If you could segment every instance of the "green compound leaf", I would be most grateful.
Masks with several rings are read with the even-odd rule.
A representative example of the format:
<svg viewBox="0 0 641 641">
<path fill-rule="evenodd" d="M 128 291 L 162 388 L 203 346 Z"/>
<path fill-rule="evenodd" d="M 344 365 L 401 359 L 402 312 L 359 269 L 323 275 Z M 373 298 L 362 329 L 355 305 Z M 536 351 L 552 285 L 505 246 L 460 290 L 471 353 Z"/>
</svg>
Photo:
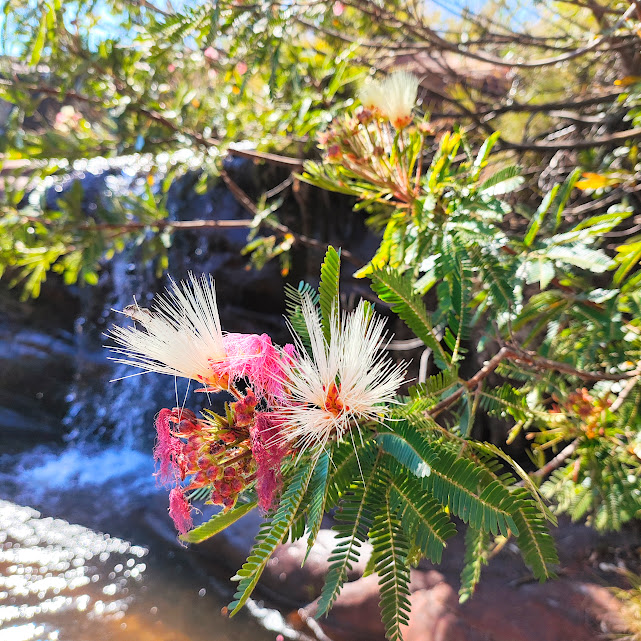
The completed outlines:
<svg viewBox="0 0 641 641">
<path fill-rule="evenodd" d="M 328 491 L 330 456 L 328 452 L 323 452 L 320 457 L 312 475 L 309 487 L 308 512 L 307 526 L 308 536 L 307 550 L 305 557 L 305 562 L 309 554 L 319 533 L 326 506 Z"/>
<path fill-rule="evenodd" d="M 246 562 L 232 579 L 239 582 L 238 588 L 234 596 L 234 600 L 229 606 L 231 616 L 235 615 L 247 601 L 253 591 L 275 548 L 285 540 L 290 530 L 297 520 L 299 510 L 314 468 L 313 464 L 308 462 L 300 465 L 282 496 L 280 504 L 274 516 L 262 525 L 256 537 L 256 542 Z"/>
<path fill-rule="evenodd" d="M 472 595 L 480 579 L 482 567 L 488 563 L 487 549 L 489 542 L 489 536 L 487 531 L 482 530 L 478 530 L 472 527 L 468 527 L 465 537 L 465 545 L 464 566 L 461 575 L 461 586 L 459 592 L 459 601 L 462 603 L 468 600 Z"/>
<path fill-rule="evenodd" d="M 514 517 L 519 532 L 516 538 L 526 564 L 531 568 L 535 577 L 541 581 L 555 576 L 550 566 L 558 565 L 559 561 L 554 540 L 550 534 L 545 518 L 539 509 L 536 502 L 531 498 L 527 489 L 521 487 L 513 493 L 520 498 L 521 505 Z"/>
<path fill-rule="evenodd" d="M 391 641 L 397 641 L 402 640 L 401 626 L 406 626 L 409 621 L 410 602 L 409 597 L 410 593 L 409 589 L 410 571 L 408 560 L 409 550 L 409 543 L 404 533 L 398 518 L 393 512 L 390 506 L 389 500 L 386 500 L 375 518 L 370 534 L 370 538 L 373 548 L 373 554 L 376 558 L 375 569 L 379 577 L 380 601 L 381 617 L 386 630 L 386 637 Z"/>
<path fill-rule="evenodd" d="M 376 472 L 380 463 L 380 455 L 373 459 L 371 452 L 366 452 L 363 448 L 360 455 L 362 477 L 352 483 L 351 487 L 342 496 L 340 509 L 336 516 L 336 524 L 333 529 L 337 532 L 337 543 L 329 558 L 330 568 L 318 603 L 317 618 L 327 613 L 334 603 L 354 564 L 359 558 L 362 545 L 366 540 L 374 515 L 378 512 L 377 493 L 378 476 Z"/>
<path fill-rule="evenodd" d="M 508 489 L 498 480 L 486 481 L 483 477 L 485 472 L 472 461 L 464 458 L 458 458 L 455 452 L 441 450 L 437 459 L 433 462 L 430 476 L 423 479 L 424 486 L 438 501 L 445 505 L 457 516 L 476 529 L 486 529 L 495 535 L 500 533 L 507 537 L 510 533 L 518 535 L 519 529 L 513 517 L 520 507 L 520 498 L 511 495 Z"/>
<path fill-rule="evenodd" d="M 426 346 L 432 349 L 437 366 L 441 369 L 449 369 L 451 365 L 451 358 L 445 351 L 435 336 L 431 319 L 421 298 L 414 292 L 411 280 L 390 268 L 373 271 L 371 275 L 372 281 L 372 288 L 383 301 L 392 305 L 392 311 L 396 313 Z"/>
<path fill-rule="evenodd" d="M 191 543 L 199 543 L 208 539 L 226 528 L 241 518 L 256 507 L 257 503 L 256 500 L 248 503 L 240 505 L 227 512 L 221 512 L 212 517 L 210 520 L 187 533 L 178 537 L 183 541 Z"/>
<path fill-rule="evenodd" d="M 322 325 L 325 338 L 329 344 L 331 332 L 331 323 L 332 313 L 337 313 L 340 308 L 339 293 L 340 269 L 340 255 L 334 248 L 330 246 L 326 253 L 324 261 L 321 267 L 321 278 L 319 287 L 320 305 L 322 316 Z"/>
<path fill-rule="evenodd" d="M 434 563 L 440 563 L 447 539 L 456 534 L 456 529 L 446 513 L 443 506 L 426 493 L 423 484 L 414 475 L 404 474 L 395 471 L 391 473 L 389 499 L 390 507 L 399 517 L 404 530 L 414 546 L 418 547 L 423 555 Z"/>
<path fill-rule="evenodd" d="M 392 427 L 394 431 L 380 433 L 374 438 L 383 451 L 393 457 L 415 476 L 421 478 L 429 476 L 433 463 L 437 460 L 437 455 L 431 444 L 427 441 L 406 422 L 400 421 Z"/>
</svg>

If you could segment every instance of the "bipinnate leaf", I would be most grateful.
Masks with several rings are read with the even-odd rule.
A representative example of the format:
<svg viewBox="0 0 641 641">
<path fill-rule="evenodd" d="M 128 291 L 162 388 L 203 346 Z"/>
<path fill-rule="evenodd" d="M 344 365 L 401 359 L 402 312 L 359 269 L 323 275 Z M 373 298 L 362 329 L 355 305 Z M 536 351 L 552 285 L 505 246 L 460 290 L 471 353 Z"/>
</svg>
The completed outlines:
<svg viewBox="0 0 641 641">
<path fill-rule="evenodd" d="M 187 533 L 178 537 L 183 541 L 191 543 L 199 543 L 208 539 L 231 525 L 256 507 L 257 503 L 255 500 L 247 503 L 238 505 L 233 509 L 227 512 L 221 511 L 206 522 Z"/>
<path fill-rule="evenodd" d="M 339 294 L 340 268 L 340 255 L 331 245 L 327 250 L 321 269 L 321 278 L 319 288 L 319 296 L 322 319 L 322 325 L 325 338 L 329 343 L 330 338 L 331 318 L 333 312 L 337 314 L 340 307 Z"/>
<path fill-rule="evenodd" d="M 313 470 L 313 465 L 309 462 L 301 464 L 296 470 L 291 481 L 282 495 L 281 501 L 274 515 L 262 525 L 256 537 L 256 542 L 246 562 L 232 579 L 239 582 L 238 588 L 234 596 L 234 600 L 229 606 L 231 616 L 237 613 L 242 607 L 250 596 L 276 547 L 285 540 L 291 528 L 295 522 Z"/>
<path fill-rule="evenodd" d="M 386 632 L 386 636 L 389 641 L 402 641 L 402 635 L 401 626 L 408 625 L 410 607 L 409 592 L 410 569 L 408 560 L 409 548 L 409 543 L 404 533 L 398 518 L 390 508 L 389 500 L 384 500 L 375 518 L 370 534 L 375 560 L 375 570 L 379 577 L 380 602 L 381 616 Z"/>
<path fill-rule="evenodd" d="M 329 558 L 330 567 L 318 602 L 317 617 L 325 615 L 333 605 L 353 565 L 359 558 L 362 545 L 366 541 L 375 513 L 375 502 L 378 480 L 376 472 L 380 464 L 381 454 L 374 456 L 370 447 L 367 451 L 363 448 L 360 452 L 360 468 L 357 472 L 358 476 L 341 497 L 340 508 L 336 515 L 336 523 L 333 529 L 337 532 L 337 543 Z"/>
<path fill-rule="evenodd" d="M 449 369 L 451 365 L 451 358 L 436 339 L 434 329 L 429 315 L 422 300 L 413 290 L 412 281 L 391 268 L 373 270 L 371 275 L 372 281 L 372 287 L 379 297 L 385 302 L 391 304 L 392 310 L 398 315 L 423 343 L 433 351 L 435 362 L 440 369 Z"/>
<path fill-rule="evenodd" d="M 462 603 L 468 600 L 472 595 L 480 579 L 482 566 L 487 564 L 488 560 L 487 553 L 487 548 L 489 541 L 488 531 L 479 530 L 472 527 L 468 527 L 465 537 L 465 546 L 464 565 L 461 574 L 461 585 L 459 591 L 459 601 Z"/>
</svg>

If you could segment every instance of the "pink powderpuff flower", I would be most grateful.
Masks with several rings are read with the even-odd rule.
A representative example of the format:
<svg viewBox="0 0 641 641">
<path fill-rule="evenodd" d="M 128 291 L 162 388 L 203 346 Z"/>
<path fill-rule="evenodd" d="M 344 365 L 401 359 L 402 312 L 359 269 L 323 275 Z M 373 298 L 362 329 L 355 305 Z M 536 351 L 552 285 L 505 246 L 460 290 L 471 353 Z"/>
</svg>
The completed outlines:
<svg viewBox="0 0 641 641">
<path fill-rule="evenodd" d="M 236 70 L 239 75 L 243 75 L 247 72 L 248 68 L 247 64 L 245 62 L 241 61 L 237 63 L 235 68 Z"/>
<path fill-rule="evenodd" d="M 212 361 L 211 366 L 216 376 L 226 376 L 231 380 L 242 378 L 247 378 L 255 394 L 268 400 L 279 399 L 285 397 L 283 369 L 285 363 L 293 349 L 293 345 L 285 346 L 284 352 L 280 352 L 273 344 L 269 335 L 229 333 L 224 336 L 223 341 L 226 357 L 223 361 Z"/>
<path fill-rule="evenodd" d="M 174 414 L 172 410 L 164 408 L 160 411 L 156 418 L 156 422 L 157 440 L 153 452 L 154 458 L 159 464 L 159 470 L 158 474 L 162 484 L 166 484 L 177 482 L 182 477 L 181 468 L 181 461 L 183 454 L 183 443 L 171 433 L 170 422 Z"/>
<path fill-rule="evenodd" d="M 169 498 L 169 514 L 172 519 L 177 530 L 182 534 L 186 534 L 193 526 L 193 520 L 191 516 L 191 507 L 184 494 L 181 488 L 177 487 L 171 490 Z"/>
<path fill-rule="evenodd" d="M 332 9 L 333 13 L 336 17 L 338 17 L 342 15 L 345 9 L 345 5 L 342 2 L 338 1 L 333 4 L 333 5 Z"/>
<path fill-rule="evenodd" d="M 203 55 L 207 58 L 211 60 L 215 60 L 218 58 L 218 54 L 214 47 L 210 46 L 203 51 Z"/>
<path fill-rule="evenodd" d="M 257 466 L 256 473 L 256 489 L 258 496 L 258 501 L 260 509 L 266 512 L 271 508 L 280 489 L 282 480 L 281 473 L 281 462 L 288 452 L 288 447 L 279 436 L 280 424 L 273 413 L 263 412 L 257 414 L 254 423 L 250 428 L 251 447 L 253 456 Z"/>
</svg>

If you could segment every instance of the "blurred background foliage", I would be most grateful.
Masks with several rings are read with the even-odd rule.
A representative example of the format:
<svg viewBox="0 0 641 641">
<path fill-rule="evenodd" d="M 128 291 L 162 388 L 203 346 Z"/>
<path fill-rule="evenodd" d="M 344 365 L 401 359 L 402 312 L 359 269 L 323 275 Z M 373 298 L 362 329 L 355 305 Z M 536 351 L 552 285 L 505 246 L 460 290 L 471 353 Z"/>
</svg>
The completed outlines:
<svg viewBox="0 0 641 641">
<path fill-rule="evenodd" d="M 566 218 L 605 211 L 609 205 L 623 202 L 638 205 L 636 178 L 640 80 L 638 76 L 638 8 L 629 2 L 492 2 L 471 4 L 365 1 L 251 2 L 247 1 L 157 4 L 145 0 L 85 2 L 7 0 L 3 5 L 0 96 L 5 100 L 1 147 L 4 163 L 3 234 L 0 265 L 25 268 L 17 277 L 27 279 L 27 294 L 36 294 L 46 271 L 55 265 L 70 281 L 94 282 L 100 261 L 165 218 L 161 202 L 173 179 L 195 165 L 201 170 L 201 186 L 220 175 L 224 156 L 243 155 L 297 172 L 303 159 L 316 156 L 316 134 L 353 103 L 354 93 L 366 77 L 400 67 L 413 71 L 421 78 L 421 109 L 429 114 L 436 138 L 457 123 L 473 145 L 490 135 L 498 136 L 493 163 L 517 160 L 527 179 L 518 193 L 519 206 L 528 207 L 578 166 L 586 174 L 565 213 Z M 139 226 L 103 229 L 88 219 L 79 224 L 77 207 L 67 198 L 58 200 L 58 212 L 43 212 L 42 178 L 49 177 L 49 186 L 75 162 L 90 158 L 147 154 L 149 188 L 139 195 L 138 204 L 99 214 L 100 222 L 112 225 L 136 222 Z M 265 241 L 251 245 L 259 262 L 284 253 L 293 243 L 286 230 L 272 227 Z M 297 179 L 288 182 L 280 193 L 296 192 Z M 634 245 L 629 259 L 634 264 L 640 248 Z M 254 225 L 269 223 L 271 210 Z M 151 239 L 157 253 L 163 244 Z"/>
</svg>

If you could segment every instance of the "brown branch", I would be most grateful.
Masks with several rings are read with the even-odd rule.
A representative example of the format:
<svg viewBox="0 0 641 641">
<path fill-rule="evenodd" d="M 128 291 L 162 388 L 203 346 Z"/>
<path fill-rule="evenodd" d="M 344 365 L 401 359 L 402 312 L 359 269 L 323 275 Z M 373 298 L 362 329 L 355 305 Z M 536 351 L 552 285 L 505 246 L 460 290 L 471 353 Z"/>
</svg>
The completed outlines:
<svg viewBox="0 0 641 641">
<path fill-rule="evenodd" d="M 624 388 L 619 394 L 615 400 L 610 407 L 610 411 L 614 413 L 619 409 L 632 390 L 639 381 L 639 376 L 630 379 Z M 638 367 L 641 367 L 641 363 L 639 363 Z"/>
<path fill-rule="evenodd" d="M 508 357 L 510 350 L 506 347 L 502 347 L 497 354 L 488 361 L 472 378 L 467 381 L 461 381 L 462 386 L 451 395 L 441 401 L 429 410 L 430 415 L 434 416 L 454 403 L 468 390 L 475 388 L 490 374 L 494 371 L 503 360 Z"/>
<path fill-rule="evenodd" d="M 531 473 L 530 476 L 541 478 L 545 477 L 560 466 L 577 451 L 581 438 L 577 438 L 568 445 L 542 467 L 539 469 Z"/>
<path fill-rule="evenodd" d="M 623 91 L 617 91 L 598 96 L 594 96 L 580 100 L 576 100 L 552 101 L 544 103 L 534 104 L 512 103 L 508 105 L 497 106 L 490 109 L 476 111 L 476 115 L 491 119 L 497 116 L 505 113 L 528 112 L 546 112 L 551 110 L 572 108 L 576 110 L 583 107 L 594 106 L 613 100 L 620 96 Z M 431 119 L 450 118 L 457 118 L 463 115 L 459 112 L 430 112 Z"/>
<path fill-rule="evenodd" d="M 486 54 L 477 53 L 442 38 L 433 30 L 422 23 L 418 24 L 413 24 L 399 18 L 395 14 L 380 7 L 369 0 L 344 0 L 343 4 L 347 5 L 370 16 L 374 19 L 423 39 L 433 46 L 476 60 L 508 68 L 536 68 L 554 65 L 580 57 L 596 49 L 604 42 L 611 38 L 616 30 L 621 27 L 632 14 L 635 7 L 634 2 L 611 28 L 588 44 L 577 48 L 573 51 L 551 58 L 545 58 L 533 61 L 507 61 L 501 58 Z"/>
<path fill-rule="evenodd" d="M 560 143 L 516 143 L 500 139 L 499 146 L 504 149 L 523 151 L 530 151 L 553 152 L 564 150 L 584 149 L 594 147 L 611 145 L 633 139 L 641 138 L 641 127 L 617 132 L 608 135 L 589 139 L 576 139 Z"/>
<path fill-rule="evenodd" d="M 601 372 L 581 370 L 575 368 L 568 364 L 544 358 L 533 353 L 524 351 L 514 346 L 509 346 L 507 357 L 514 361 L 523 363 L 531 366 L 536 369 L 557 371 L 566 374 L 588 381 L 618 381 L 639 376 L 639 371 L 635 370 L 627 372 L 612 374 Z"/>
<path fill-rule="evenodd" d="M 294 158 L 272 153 L 262 152 L 254 150 L 239 149 L 234 147 L 228 147 L 226 151 L 228 155 L 265 161 L 272 164 L 286 167 L 293 171 L 302 169 L 304 160 L 300 158 Z"/>
<path fill-rule="evenodd" d="M 155 221 L 145 222 L 134 221 L 119 223 L 84 223 L 73 227 L 73 230 L 80 231 L 121 231 L 125 233 L 129 231 L 133 231 L 145 229 L 157 229 L 161 231 L 168 229 L 188 230 L 193 229 L 223 228 L 230 229 L 247 228 L 253 224 L 253 219 L 223 220 L 205 220 L 183 221 L 173 221 L 164 219 Z M 26 222 L 35 222 L 43 224 L 42 218 L 34 216 L 25 216 L 21 219 Z"/>
<path fill-rule="evenodd" d="M 556 371 L 586 380 L 597 381 L 601 380 L 616 381 L 627 379 L 638 380 L 640 372 L 636 370 L 614 374 L 576 369 L 568 364 L 547 359 L 512 345 L 506 345 L 501 348 L 474 376 L 466 381 L 460 380 L 462 386 L 449 396 L 436 404 L 428 411 L 429 415 L 434 416 L 453 404 L 467 391 L 477 388 L 484 379 L 497 369 L 500 363 L 507 359 L 530 366 L 535 369 Z"/>
</svg>

